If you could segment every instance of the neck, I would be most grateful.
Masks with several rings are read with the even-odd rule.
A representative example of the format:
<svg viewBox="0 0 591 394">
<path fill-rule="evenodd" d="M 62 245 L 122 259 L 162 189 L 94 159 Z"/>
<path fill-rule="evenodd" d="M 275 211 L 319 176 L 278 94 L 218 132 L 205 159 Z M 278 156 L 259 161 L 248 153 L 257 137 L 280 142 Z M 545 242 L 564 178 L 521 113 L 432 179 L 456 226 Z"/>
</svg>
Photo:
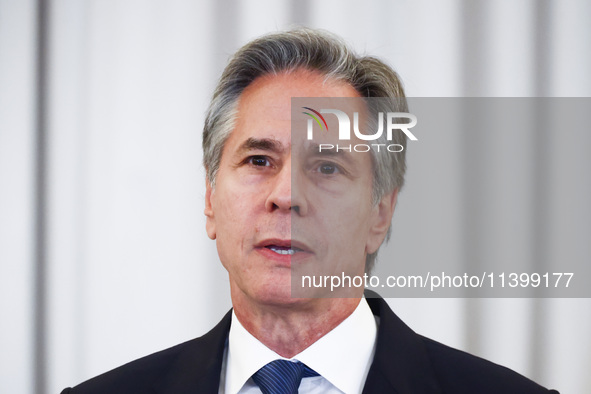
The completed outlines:
<svg viewBox="0 0 591 394">
<path fill-rule="evenodd" d="M 267 347 L 283 357 L 291 358 L 300 353 L 328 333 L 354 312 L 360 301 L 360 298 L 329 298 L 307 299 L 295 299 L 289 304 L 260 303 L 253 300 L 231 285 L 232 301 L 236 316 L 245 329 Z"/>
</svg>

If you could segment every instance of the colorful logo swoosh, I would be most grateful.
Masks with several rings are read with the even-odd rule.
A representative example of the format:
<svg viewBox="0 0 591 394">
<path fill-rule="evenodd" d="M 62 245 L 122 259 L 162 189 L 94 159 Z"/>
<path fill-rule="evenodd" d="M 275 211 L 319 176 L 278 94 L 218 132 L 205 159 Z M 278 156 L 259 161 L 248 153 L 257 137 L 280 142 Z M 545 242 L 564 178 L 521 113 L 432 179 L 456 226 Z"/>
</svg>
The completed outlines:
<svg viewBox="0 0 591 394">
<path fill-rule="evenodd" d="M 324 128 L 321 122 L 320 124 L 320 119 L 321 119 L 327 131 L 328 131 L 328 126 L 326 121 L 322 115 L 317 111 L 311 108 L 307 107 L 301 107 L 308 110 L 314 113 L 315 114 L 312 114 L 308 112 L 302 112 L 305 114 L 311 117 L 318 123 L 322 130 Z"/>
</svg>

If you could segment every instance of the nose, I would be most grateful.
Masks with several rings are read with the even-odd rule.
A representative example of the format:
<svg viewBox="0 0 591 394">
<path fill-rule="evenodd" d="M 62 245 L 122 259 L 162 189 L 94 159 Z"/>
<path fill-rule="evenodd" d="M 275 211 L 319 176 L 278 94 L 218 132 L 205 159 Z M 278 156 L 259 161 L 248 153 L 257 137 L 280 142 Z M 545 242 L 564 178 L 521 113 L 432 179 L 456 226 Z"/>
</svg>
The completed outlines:
<svg viewBox="0 0 591 394">
<path fill-rule="evenodd" d="M 292 172 L 292 164 L 290 159 L 281 168 L 272 181 L 271 190 L 265 203 L 266 210 L 270 212 L 274 211 L 291 212 L 301 215 L 305 215 L 307 211 L 307 205 L 298 185 L 297 176 L 294 178 L 295 173 Z"/>
</svg>

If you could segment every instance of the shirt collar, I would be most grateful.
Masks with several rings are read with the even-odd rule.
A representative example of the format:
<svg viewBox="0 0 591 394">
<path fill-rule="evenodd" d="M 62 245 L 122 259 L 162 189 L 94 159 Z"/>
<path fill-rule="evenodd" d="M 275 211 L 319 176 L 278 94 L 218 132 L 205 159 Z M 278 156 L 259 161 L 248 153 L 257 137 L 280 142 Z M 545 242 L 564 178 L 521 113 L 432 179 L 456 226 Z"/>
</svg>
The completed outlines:
<svg viewBox="0 0 591 394">
<path fill-rule="evenodd" d="M 376 322 L 365 298 L 362 298 L 354 312 L 336 327 L 302 352 L 292 358 L 301 361 L 317 372 L 341 391 L 347 393 L 361 392 L 363 388 L 374 355 L 377 331 Z M 278 359 L 285 359 L 264 345 L 253 336 L 242 326 L 232 311 L 232 323 L 230 327 L 227 360 L 227 370 L 225 388 L 225 393 L 237 393 L 257 370 L 272 361 Z M 336 363 L 335 360 L 344 360 Z"/>
</svg>

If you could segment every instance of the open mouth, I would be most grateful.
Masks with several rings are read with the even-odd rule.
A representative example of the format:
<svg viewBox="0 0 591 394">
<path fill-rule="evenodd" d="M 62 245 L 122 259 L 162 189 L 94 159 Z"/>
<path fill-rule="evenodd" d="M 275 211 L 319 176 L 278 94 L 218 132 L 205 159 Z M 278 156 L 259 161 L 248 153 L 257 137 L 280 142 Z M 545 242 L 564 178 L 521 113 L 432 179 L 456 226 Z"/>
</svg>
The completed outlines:
<svg viewBox="0 0 591 394">
<path fill-rule="evenodd" d="M 288 247 L 273 245 L 269 245 L 264 247 L 278 254 L 283 255 L 293 255 L 297 252 L 300 252 L 304 250 L 294 247 Z"/>
<path fill-rule="evenodd" d="M 293 257 L 299 254 L 303 255 L 311 253 L 309 248 L 302 242 L 297 240 L 276 238 L 267 238 L 255 244 L 255 248 L 257 248 L 260 250 L 266 250 L 278 256 L 287 257 L 285 256 Z"/>
</svg>

